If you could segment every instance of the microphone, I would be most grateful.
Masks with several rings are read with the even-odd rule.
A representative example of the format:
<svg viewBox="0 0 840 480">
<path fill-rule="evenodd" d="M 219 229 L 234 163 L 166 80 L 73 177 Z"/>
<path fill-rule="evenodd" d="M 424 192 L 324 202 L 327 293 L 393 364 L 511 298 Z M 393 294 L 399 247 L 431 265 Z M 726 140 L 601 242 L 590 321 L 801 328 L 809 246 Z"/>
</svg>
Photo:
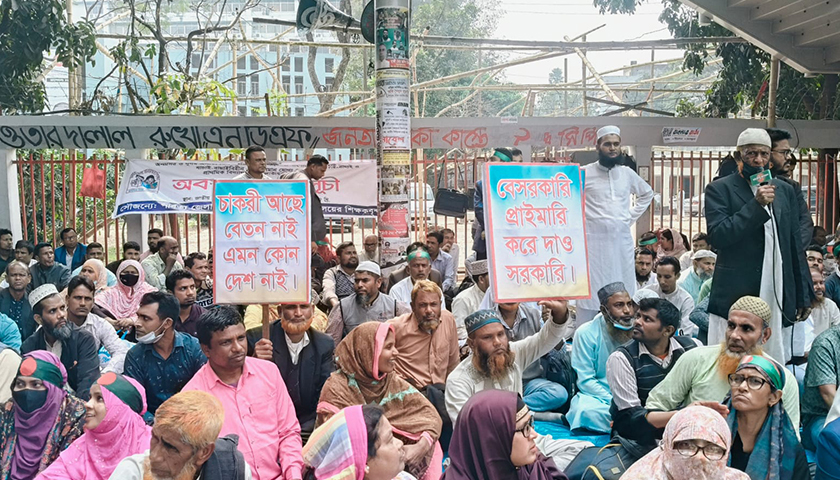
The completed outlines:
<svg viewBox="0 0 840 480">
<path fill-rule="evenodd" d="M 773 178 L 770 169 L 766 169 L 763 171 L 750 176 L 750 185 L 754 187 L 768 185 Z"/>
</svg>

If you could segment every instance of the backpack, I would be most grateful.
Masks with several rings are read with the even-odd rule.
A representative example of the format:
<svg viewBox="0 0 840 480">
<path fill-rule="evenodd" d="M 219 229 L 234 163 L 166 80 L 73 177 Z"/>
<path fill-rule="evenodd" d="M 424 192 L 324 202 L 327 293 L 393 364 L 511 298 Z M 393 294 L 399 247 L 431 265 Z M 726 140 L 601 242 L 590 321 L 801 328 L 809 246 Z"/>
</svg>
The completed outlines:
<svg viewBox="0 0 840 480">
<path fill-rule="evenodd" d="M 559 348 L 553 349 L 547 354 L 540 359 L 544 373 L 544 378 L 555 383 L 562 385 L 568 393 L 569 400 L 577 393 L 577 389 L 576 385 L 577 375 L 572 366 L 570 353 L 564 344 Z"/>
<path fill-rule="evenodd" d="M 616 435 L 607 445 L 600 447 L 587 447 L 578 454 L 567 467 L 564 472 L 570 480 L 619 480 L 629 467 L 647 453 L 636 445 Z"/>
</svg>

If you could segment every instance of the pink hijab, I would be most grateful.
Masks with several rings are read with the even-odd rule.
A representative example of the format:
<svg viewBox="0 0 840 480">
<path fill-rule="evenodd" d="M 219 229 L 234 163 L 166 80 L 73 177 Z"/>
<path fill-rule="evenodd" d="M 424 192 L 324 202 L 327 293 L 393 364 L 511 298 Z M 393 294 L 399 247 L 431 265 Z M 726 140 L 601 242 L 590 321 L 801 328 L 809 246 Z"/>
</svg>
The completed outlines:
<svg viewBox="0 0 840 480">
<path fill-rule="evenodd" d="M 125 458 L 145 451 L 149 449 L 152 428 L 145 424 L 142 415 L 146 410 L 145 390 L 137 381 L 129 377 L 119 376 L 131 384 L 137 391 L 142 399 L 142 408 L 140 412 L 134 411 L 116 395 L 109 390 L 108 380 L 112 381 L 116 375 L 106 373 L 99 381 L 106 412 L 105 417 L 97 427 L 87 431 L 60 454 L 59 458 L 38 476 L 36 480 L 107 480 L 120 462 Z"/>
<path fill-rule="evenodd" d="M 725 419 L 718 413 L 708 407 L 694 406 L 681 410 L 671 418 L 665 429 L 661 444 L 634 464 L 621 476 L 621 480 L 669 480 L 673 479 L 712 480 L 751 480 L 747 474 L 727 466 L 732 437 Z M 726 453 L 719 461 L 709 461 L 701 450 L 694 457 L 684 457 L 672 448 L 676 441 L 699 439 L 725 448 Z"/>
<path fill-rule="evenodd" d="M 662 246 L 661 240 L 657 245 L 657 259 L 660 259 L 665 256 L 671 256 L 679 259 L 684 253 L 688 251 L 686 246 L 683 241 L 683 238 L 680 232 L 675 229 L 667 229 L 670 233 L 673 239 L 672 250 L 665 250 Z"/>
<path fill-rule="evenodd" d="M 97 278 L 94 282 L 95 288 L 95 294 L 99 294 L 108 289 L 107 280 L 107 271 L 103 262 L 97 259 L 90 259 L 85 261 L 82 267 L 89 266 L 96 272 Z"/>
<path fill-rule="evenodd" d="M 117 286 L 107 290 L 96 296 L 95 302 L 110 311 L 117 319 L 130 318 L 135 318 L 138 309 L 140 301 L 143 295 L 147 293 L 157 291 L 154 287 L 145 282 L 145 273 L 140 263 L 134 260 L 123 260 L 117 271 Z M 133 287 L 129 287 L 122 283 L 119 275 L 130 266 L 134 267 L 138 271 L 139 277 L 138 282 Z"/>
</svg>

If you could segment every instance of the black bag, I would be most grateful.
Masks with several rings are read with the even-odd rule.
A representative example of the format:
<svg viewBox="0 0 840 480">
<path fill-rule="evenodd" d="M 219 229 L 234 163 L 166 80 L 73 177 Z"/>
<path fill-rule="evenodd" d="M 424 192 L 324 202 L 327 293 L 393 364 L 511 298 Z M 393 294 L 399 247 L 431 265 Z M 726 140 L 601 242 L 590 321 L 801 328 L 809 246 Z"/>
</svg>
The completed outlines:
<svg viewBox="0 0 840 480">
<path fill-rule="evenodd" d="M 469 197 L 465 194 L 453 189 L 443 188 L 440 185 L 440 180 L 445 179 L 447 174 L 446 165 L 446 158 L 444 158 L 435 196 L 434 213 L 438 215 L 465 218 L 469 201 Z"/>
<path fill-rule="evenodd" d="M 623 438 L 616 436 L 610 443 L 603 447 L 588 447 L 582 450 L 568 466 L 564 472 L 570 480 L 618 480 L 625 473 L 627 469 L 641 457 L 635 446 L 627 442 Z"/>
<path fill-rule="evenodd" d="M 548 380 L 561 385 L 565 388 L 568 393 L 569 400 L 577 393 L 576 386 L 577 375 L 571 364 L 570 354 L 566 348 L 565 342 L 559 349 L 553 349 L 547 354 L 540 359 L 544 373 L 544 377 Z"/>
</svg>

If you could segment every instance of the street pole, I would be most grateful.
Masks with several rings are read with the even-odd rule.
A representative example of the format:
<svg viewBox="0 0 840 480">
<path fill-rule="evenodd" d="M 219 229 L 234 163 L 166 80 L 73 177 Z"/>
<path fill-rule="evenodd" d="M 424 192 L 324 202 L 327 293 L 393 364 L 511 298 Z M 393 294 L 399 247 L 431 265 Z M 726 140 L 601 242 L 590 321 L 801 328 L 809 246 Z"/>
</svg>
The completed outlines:
<svg viewBox="0 0 840 480">
<path fill-rule="evenodd" d="M 379 229 L 381 240 L 381 266 L 386 267 L 402 262 L 402 255 L 410 242 L 409 236 L 412 207 L 416 212 L 416 220 L 425 222 L 425 209 L 416 200 L 426 198 L 425 169 L 417 175 L 416 181 L 411 186 L 410 69 L 409 34 L 410 0 L 375 0 L 375 6 L 376 126 L 377 161 L 381 169 L 379 188 Z M 409 205 L 409 188 L 416 188 L 415 205 Z"/>
</svg>

